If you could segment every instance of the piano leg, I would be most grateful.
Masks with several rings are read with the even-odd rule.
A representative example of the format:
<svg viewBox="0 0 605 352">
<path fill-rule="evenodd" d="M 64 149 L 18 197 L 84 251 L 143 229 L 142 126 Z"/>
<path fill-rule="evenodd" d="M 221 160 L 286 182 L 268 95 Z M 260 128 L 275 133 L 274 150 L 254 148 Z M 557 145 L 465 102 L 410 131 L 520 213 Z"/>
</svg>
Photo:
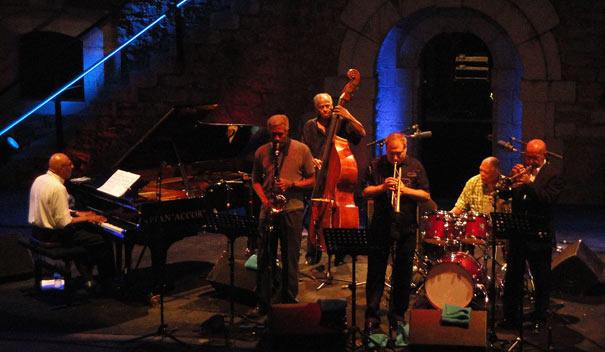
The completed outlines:
<svg viewBox="0 0 605 352">
<path fill-rule="evenodd" d="M 124 274 L 123 261 L 123 256 L 124 246 L 121 240 L 115 240 L 114 243 L 114 250 L 115 264 L 116 272 L 120 275 Z"/>
<path fill-rule="evenodd" d="M 162 291 L 163 289 L 167 292 L 174 288 L 174 284 L 168 280 L 168 275 L 166 261 L 167 263 L 167 256 L 168 246 L 163 243 L 159 243 L 149 247 L 150 248 L 152 264 L 152 276 L 153 278 L 152 295 L 156 295 Z"/>
<path fill-rule="evenodd" d="M 128 276 L 130 274 L 132 267 L 132 252 L 134 247 L 134 243 L 125 243 L 124 248 L 124 266 L 122 270 L 125 276 Z M 144 248 L 138 260 L 137 264 L 137 268 L 144 252 Z"/>
</svg>

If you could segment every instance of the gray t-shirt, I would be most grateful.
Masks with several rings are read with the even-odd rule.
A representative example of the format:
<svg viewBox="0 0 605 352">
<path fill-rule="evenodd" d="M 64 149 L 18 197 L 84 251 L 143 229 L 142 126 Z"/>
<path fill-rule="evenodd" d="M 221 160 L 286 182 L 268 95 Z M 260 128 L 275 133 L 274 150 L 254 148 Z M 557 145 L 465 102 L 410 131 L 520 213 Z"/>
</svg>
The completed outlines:
<svg viewBox="0 0 605 352">
<path fill-rule="evenodd" d="M 293 181 L 299 181 L 313 176 L 314 172 L 313 158 L 309 148 L 304 144 L 296 140 L 290 138 L 288 143 L 282 151 L 278 159 L 279 177 Z M 256 150 L 254 157 L 254 161 L 252 175 L 252 182 L 262 184 L 265 194 L 270 197 L 273 180 L 274 170 L 273 155 L 274 155 L 272 143 L 267 143 Z M 287 201 L 285 211 L 290 211 L 304 208 L 304 191 L 297 189 L 289 189 L 285 194 Z M 261 209 L 261 217 L 263 217 L 265 209 Z"/>
</svg>

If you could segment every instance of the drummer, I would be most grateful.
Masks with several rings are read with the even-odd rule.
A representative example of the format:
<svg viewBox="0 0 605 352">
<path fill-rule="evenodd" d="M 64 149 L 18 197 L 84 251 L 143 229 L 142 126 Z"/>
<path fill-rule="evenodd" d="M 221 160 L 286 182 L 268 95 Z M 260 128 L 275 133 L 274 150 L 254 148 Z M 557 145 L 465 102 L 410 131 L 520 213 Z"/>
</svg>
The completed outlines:
<svg viewBox="0 0 605 352">
<path fill-rule="evenodd" d="M 495 187 L 498 181 L 503 178 L 499 169 L 500 162 L 498 158 L 491 156 L 484 159 L 481 163 L 479 169 L 479 174 L 472 177 L 467 181 L 461 193 L 454 206 L 450 212 L 459 215 L 465 212 L 474 212 L 488 215 L 494 211 L 494 197 Z M 504 211 L 505 202 L 499 198 L 496 207 L 496 211 Z"/>
<path fill-rule="evenodd" d="M 454 206 L 450 212 L 459 215 L 464 213 L 471 214 L 477 213 L 481 216 L 485 217 L 488 227 L 485 231 L 489 231 L 491 222 L 489 214 L 494 211 L 494 200 L 496 185 L 500 180 L 504 178 L 499 169 L 500 163 L 498 158 L 491 156 L 484 159 L 481 163 L 479 169 L 479 174 L 472 177 L 467 181 L 464 188 Z M 503 212 L 510 208 L 509 202 L 496 198 L 496 211 Z M 475 242 L 467 243 L 463 240 L 463 249 L 467 250 L 474 255 L 481 255 L 481 253 L 475 253 Z"/>
</svg>

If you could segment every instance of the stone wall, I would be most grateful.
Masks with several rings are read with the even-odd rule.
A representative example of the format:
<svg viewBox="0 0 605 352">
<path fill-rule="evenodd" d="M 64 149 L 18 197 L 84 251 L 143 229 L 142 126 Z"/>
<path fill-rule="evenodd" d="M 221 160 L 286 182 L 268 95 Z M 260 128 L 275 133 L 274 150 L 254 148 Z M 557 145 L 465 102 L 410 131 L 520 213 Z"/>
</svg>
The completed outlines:
<svg viewBox="0 0 605 352">
<path fill-rule="evenodd" d="M 575 1 L 553 0 L 553 4 L 560 17 L 560 24 L 555 32 L 560 51 L 562 79 L 564 83 L 550 87 L 550 93 L 558 98 L 552 109 L 554 110 L 554 134 L 564 141 L 565 151 L 564 173 L 567 185 L 563 201 L 571 203 L 603 203 L 605 199 L 605 119 L 605 42 L 605 3 L 599 0 L 585 1 Z"/>
<path fill-rule="evenodd" d="M 323 89 L 324 77 L 336 75 L 337 51 L 343 32 L 339 27 L 337 2 L 317 3 L 298 9 L 287 2 L 221 1 L 207 3 L 195 1 L 183 7 L 184 35 L 184 59 L 180 62 L 176 56 L 173 20 L 141 37 L 141 43 L 129 49 L 121 64 L 128 66 L 130 85 L 89 110 L 89 122 L 70 143 L 70 148 L 80 150 L 89 155 L 92 169 L 102 169 L 116 160 L 109 155 L 117 155 L 135 142 L 139 136 L 172 106 L 215 104 L 220 106 L 204 116 L 204 122 L 242 123 L 264 125 L 268 116 L 275 113 L 285 113 L 291 118 L 291 135 L 299 139 L 303 124 L 313 112 L 312 97 Z M 127 7 L 123 16 L 129 20 L 120 22 L 118 31 L 122 37 L 129 37 L 141 26 L 135 24 L 149 22 L 150 11 L 145 10 L 144 1 L 139 4 Z M 98 134 L 99 130 L 127 132 L 113 133 Z M 337 98 L 341 91 L 329 91 Z M 107 110 L 113 104 L 112 112 Z"/>
<path fill-rule="evenodd" d="M 282 111 L 290 116 L 292 135 L 298 139 L 303 124 L 313 113 L 311 99 L 316 92 L 327 91 L 336 99 L 345 82 L 344 69 L 355 63 L 363 62 L 361 96 L 370 97 L 363 101 L 352 99 L 351 112 L 362 117 L 368 131 L 373 134 L 373 97 L 376 83 L 373 60 L 380 45 L 363 45 L 371 42 L 380 43 L 390 28 L 387 24 L 431 6 L 477 8 L 481 2 L 470 0 L 446 1 L 371 1 L 317 0 L 304 2 L 259 0 L 190 0 L 182 9 L 184 28 L 184 57 L 177 56 L 174 17 L 147 33 L 115 63 L 102 93 L 75 121 L 67 136 L 68 149 L 81 156 L 92 170 L 101 170 L 110 165 L 173 105 L 219 104 L 218 108 L 205 115 L 205 121 L 263 124 L 269 115 Z M 553 147 L 566 157 L 561 164 L 568 186 L 563 196 L 562 203 L 603 203 L 605 199 L 605 150 L 602 146 L 605 138 L 604 43 L 605 4 L 599 0 L 572 1 L 550 0 L 559 20 L 547 42 L 558 49 L 559 61 L 549 57 L 544 65 L 550 69 L 555 62 L 560 62 L 560 76 L 523 83 L 522 93 L 540 102 L 541 118 L 532 121 L 531 106 L 524 107 L 523 125 L 534 128 L 554 141 Z M 113 26 L 117 43 L 131 35 L 167 8 L 168 1 L 152 2 L 139 0 L 130 2 Z M 379 22 L 364 20 L 374 14 L 369 3 L 385 3 L 400 10 L 381 13 Z M 2 53 L 0 72 L 15 73 L 9 68 L 15 57 Z M 9 40 L 2 38 L 1 47 L 11 47 L 14 37 Z M 500 23 L 506 23 L 507 13 L 495 14 Z M 515 0 L 498 0 L 499 4 L 508 4 L 514 9 Z M 355 154 L 365 153 L 365 148 L 355 148 Z M 365 40 L 352 42 L 354 34 Z M 524 67 L 527 74 L 533 72 L 531 67 Z M 551 25 L 542 23 L 535 28 L 547 27 Z M 83 25 L 72 18 L 75 27 Z M 358 57 L 350 57 L 356 49 Z"/>
</svg>

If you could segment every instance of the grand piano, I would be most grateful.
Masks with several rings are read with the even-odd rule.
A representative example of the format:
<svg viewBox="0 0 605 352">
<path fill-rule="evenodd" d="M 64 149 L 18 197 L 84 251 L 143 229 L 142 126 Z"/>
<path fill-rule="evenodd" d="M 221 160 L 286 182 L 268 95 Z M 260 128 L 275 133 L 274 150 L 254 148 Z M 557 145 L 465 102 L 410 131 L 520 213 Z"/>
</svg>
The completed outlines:
<svg viewBox="0 0 605 352">
<path fill-rule="evenodd" d="M 269 139 L 265 129 L 255 125 L 204 123 L 194 116 L 179 113 L 177 109 L 173 109 L 162 118 L 120 158 L 106 175 L 100 175 L 93 178 L 79 178 L 66 183 L 69 193 L 75 198 L 77 209 L 88 209 L 103 214 L 109 220 L 101 227 L 116 239 L 117 249 L 117 267 L 127 275 L 132 268 L 132 250 L 135 244 L 147 246 L 151 252 L 153 283 L 151 289 L 156 294 L 167 281 L 166 259 L 168 250 L 172 244 L 188 236 L 192 236 L 204 231 L 208 213 L 225 212 L 253 216 L 253 191 L 250 184 L 250 175 L 254 151 Z M 116 170 L 123 170 L 142 176 L 124 195 L 117 197 L 98 190 Z M 121 255 L 123 245 L 124 262 Z"/>
</svg>

